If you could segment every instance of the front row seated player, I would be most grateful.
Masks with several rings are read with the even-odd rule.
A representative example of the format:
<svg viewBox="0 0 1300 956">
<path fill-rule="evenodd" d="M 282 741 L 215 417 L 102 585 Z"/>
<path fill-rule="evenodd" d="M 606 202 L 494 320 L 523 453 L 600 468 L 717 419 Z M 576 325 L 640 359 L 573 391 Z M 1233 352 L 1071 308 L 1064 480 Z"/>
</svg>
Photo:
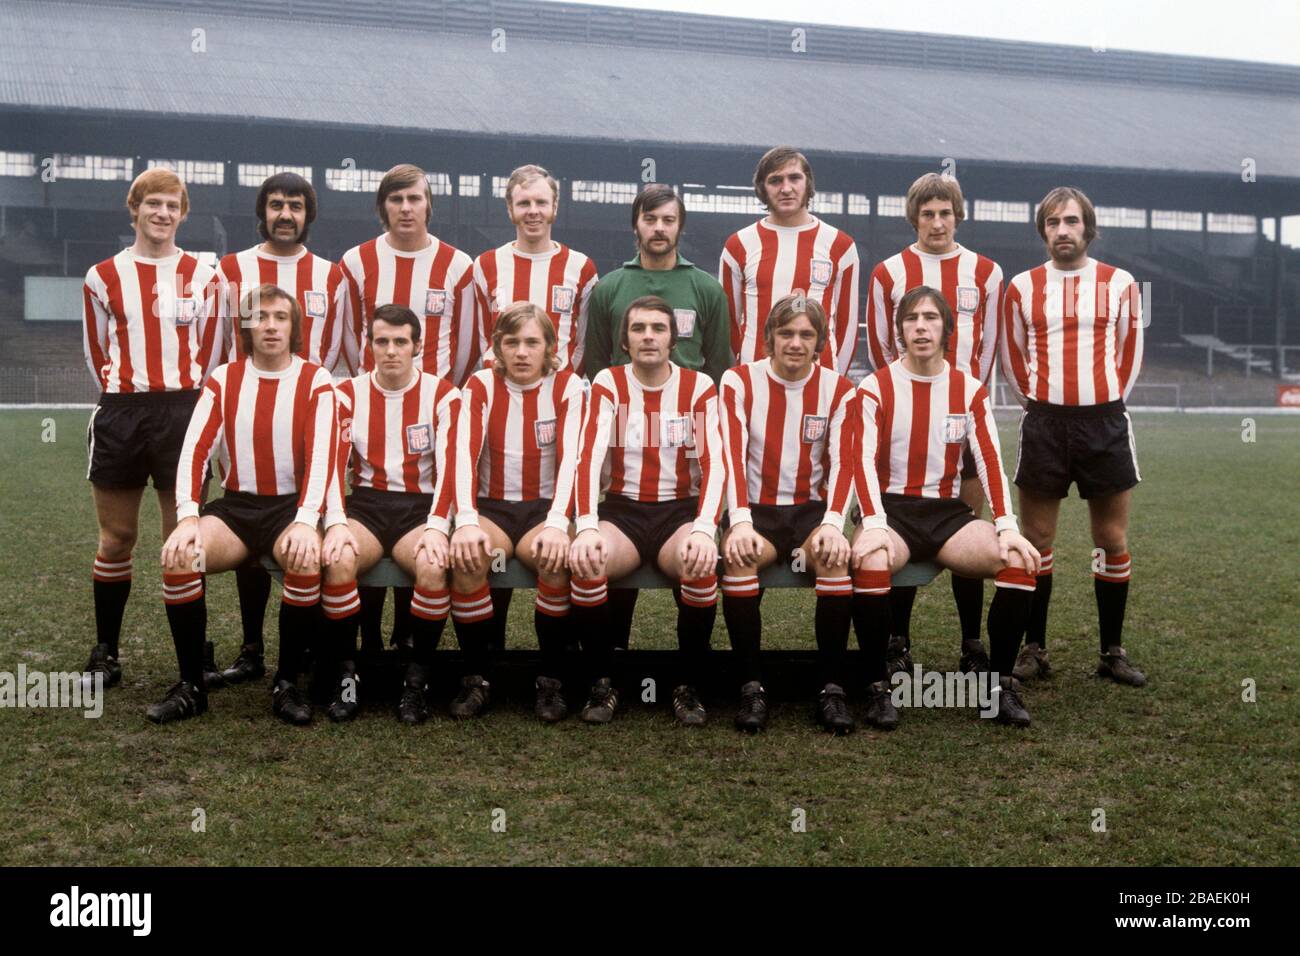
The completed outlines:
<svg viewBox="0 0 1300 956">
<path fill-rule="evenodd" d="M 490 367 L 476 372 L 463 389 L 455 458 L 456 530 L 451 539 L 452 611 L 471 673 L 462 678 L 462 697 L 452 703 L 452 716 L 475 717 L 489 701 L 489 655 L 494 609 L 488 586 L 488 574 L 495 557 L 514 557 L 538 576 L 534 621 L 543 667 L 537 679 L 535 713 L 544 722 L 559 722 L 568 714 L 561 683 L 570 603 L 569 524 L 577 449 L 585 401 L 581 379 L 569 369 L 559 369 L 557 334 L 548 314 L 532 302 L 520 301 L 508 306 L 497 319 L 491 335 Z"/>
<path fill-rule="evenodd" d="M 724 534 L 723 614 L 742 676 L 741 707 L 734 720 L 738 729 L 754 733 L 766 725 L 768 709 L 760 672 L 761 598 L 758 572 L 777 561 L 802 558 L 816 575 L 815 633 L 823 687 L 814 713 L 820 725 L 843 732 L 853 728 L 844 693 L 847 640 L 851 621 L 852 589 L 848 566 L 850 545 L 842 530 L 853 483 L 856 402 L 852 382 L 816 361 L 826 345 L 829 324 L 821 304 L 797 292 L 776 302 L 763 329 L 766 358 L 727 370 L 721 381 L 722 436 L 727 458 L 728 528 Z"/>
<path fill-rule="evenodd" d="M 678 336 L 672 307 L 657 295 L 634 299 L 625 310 L 619 338 L 632 363 L 603 369 L 592 383 L 589 409 L 584 424 L 577 469 L 575 508 L 577 533 L 570 550 L 573 619 L 594 684 L 580 717 L 587 723 L 609 723 L 620 700 L 611 678 L 615 637 L 609 632 L 608 579 L 624 577 L 643 563 L 654 565 L 678 584 L 673 590 L 678 607 L 677 631 L 682 676 L 673 693 L 673 712 L 681 724 L 699 727 L 707 717 L 696 690 L 708 655 L 717 602 L 717 547 L 714 539 L 722 506 L 725 465 L 719 428 L 716 387 L 704 374 L 676 366 L 668 358 Z M 605 499 L 596 505 L 603 486 Z"/>
<path fill-rule="evenodd" d="M 177 525 L 162 549 L 164 600 L 181 676 L 162 701 L 147 708 L 147 719 L 159 723 L 196 716 L 208 709 L 203 662 L 206 629 L 205 574 L 238 568 L 250 558 L 271 555 L 284 570 L 284 588 L 280 614 L 280 651 L 273 691 L 273 713 L 290 723 L 305 723 L 312 711 L 296 687 L 308 632 L 315 618 L 320 594 L 320 518 L 330 474 L 336 425 L 334 391 L 327 371 L 298 357 L 303 314 L 296 299 L 274 285 L 262 284 L 249 292 L 241 313 L 251 317 L 239 330 L 244 358 L 218 368 L 206 382 L 186 432 L 177 471 Z M 215 452 L 221 466 L 226 495 L 201 507 L 200 500 L 208 465 Z"/>
<path fill-rule="evenodd" d="M 863 380 L 859 387 L 860 445 L 855 464 L 855 485 L 863 517 L 853 545 L 854 625 L 867 659 L 871 683 L 867 718 L 874 725 L 891 729 L 898 720 L 887 681 L 886 655 L 890 634 L 889 598 L 891 575 L 912 560 L 936 562 L 951 571 L 972 578 L 994 578 L 996 587 L 987 618 L 992 670 L 999 683 L 997 721 L 1025 727 L 1031 722 L 1011 673 L 1029 620 L 1040 554 L 1018 531 L 986 388 L 973 377 L 951 366 L 943 356 L 955 320 L 943 294 L 921 285 L 903 296 L 894 315 L 902 356 Z M 979 520 L 959 497 L 962 450 L 967 441 L 995 521 Z"/>
<path fill-rule="evenodd" d="M 376 308 L 366 333 L 375 368 L 337 386 L 339 429 L 336 471 L 327 497 L 323 554 L 324 590 L 322 604 L 326 621 L 324 657 L 337 689 L 327 711 L 333 721 L 351 720 L 357 710 L 356 636 L 362 608 L 356 579 L 386 555 L 415 580 L 410 629 L 399 641 L 399 656 L 404 666 L 403 687 L 398 706 L 398 718 L 406 724 L 418 724 L 429 717 L 426 693 L 434 654 L 452 604 L 447 585 L 449 516 L 453 499 L 452 463 L 460 395 L 451 383 L 415 366 L 422 345 L 420 319 L 407 307 L 391 304 Z M 352 493 L 343 501 L 343 484 L 350 471 Z"/>
</svg>

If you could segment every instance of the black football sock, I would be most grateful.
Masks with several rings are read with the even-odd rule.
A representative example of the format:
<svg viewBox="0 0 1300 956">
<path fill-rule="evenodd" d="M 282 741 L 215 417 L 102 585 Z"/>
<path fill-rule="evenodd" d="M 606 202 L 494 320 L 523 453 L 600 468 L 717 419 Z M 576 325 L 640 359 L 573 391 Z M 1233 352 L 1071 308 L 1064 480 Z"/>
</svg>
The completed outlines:
<svg viewBox="0 0 1300 956">
<path fill-rule="evenodd" d="M 566 656 L 566 633 L 572 626 L 570 619 L 571 605 L 570 588 L 566 586 L 554 587 L 539 579 L 537 585 L 534 613 L 534 624 L 541 656 L 541 676 L 563 680 Z"/>
<path fill-rule="evenodd" d="M 454 621 L 457 639 L 463 654 L 465 675 L 476 675 L 488 679 L 492 653 L 490 643 L 493 630 L 493 604 L 488 586 L 485 584 L 473 591 L 463 592 L 451 589 L 451 613 Z"/>
<path fill-rule="evenodd" d="M 613 678 L 613 643 L 611 635 L 608 580 L 604 577 L 589 579 L 574 577 L 571 581 L 571 619 L 573 628 L 581 643 L 582 653 L 590 683 L 594 684 L 599 678 Z"/>
<path fill-rule="evenodd" d="M 892 630 L 890 593 L 892 589 L 890 571 L 883 570 L 854 570 L 852 577 L 853 594 L 852 601 L 852 622 L 858 646 L 863 658 L 863 673 L 868 684 L 886 680 L 888 645 Z"/>
<path fill-rule="evenodd" d="M 987 622 L 990 645 L 990 664 L 992 671 L 1001 676 L 1011 677 L 1022 639 L 1028 623 L 1034 602 L 1035 577 L 1023 569 L 1008 567 L 998 573 L 995 580 L 995 592 L 990 605 Z"/>
<path fill-rule="evenodd" d="M 639 590 L 634 588 L 609 589 L 609 623 L 613 646 L 625 650 L 629 648 L 630 636 Z"/>
<path fill-rule="evenodd" d="M 361 603 L 360 622 L 362 653 L 368 656 L 382 653 L 384 646 L 382 635 L 382 619 L 387 590 L 381 587 L 363 586 L 358 589 Z"/>
<path fill-rule="evenodd" d="M 131 590 L 132 574 L 132 560 L 129 556 L 123 561 L 109 561 L 97 553 L 94 561 L 93 572 L 93 594 L 97 643 L 107 644 L 112 657 L 116 658 L 119 652 L 120 632 L 126 604 Z"/>
<path fill-rule="evenodd" d="M 410 609 L 414 591 L 414 587 L 394 587 L 394 612 L 393 629 L 391 635 L 391 644 L 396 645 L 400 639 L 411 632 Z"/>
<path fill-rule="evenodd" d="M 506 645 L 506 634 L 508 622 L 508 616 L 513 594 L 513 589 L 507 588 L 490 588 L 490 594 L 493 606 L 492 628 L 487 637 L 488 645 L 492 652 L 496 653 L 504 650 Z"/>
<path fill-rule="evenodd" d="M 1049 547 L 1041 551 L 1040 569 L 1036 579 L 1036 586 L 1033 605 L 1025 637 L 1025 644 L 1036 644 L 1043 649 L 1047 648 L 1046 635 L 1048 612 L 1052 590 L 1054 551 Z"/>
<path fill-rule="evenodd" d="M 959 618 L 962 644 L 972 644 L 980 642 L 984 587 L 982 579 L 965 577 L 952 573 L 951 578 L 951 586 Z"/>
<path fill-rule="evenodd" d="M 190 572 L 174 574 L 163 572 L 163 590 L 166 613 L 176 652 L 181 680 L 188 682 L 201 689 L 205 689 L 203 655 L 206 638 L 206 607 L 204 582 L 202 574 Z"/>
<path fill-rule="evenodd" d="M 1105 554 L 1105 563 L 1102 570 L 1094 573 L 1094 588 L 1098 612 L 1101 654 L 1105 654 L 1110 646 L 1122 646 L 1122 633 L 1131 573 L 1131 559 L 1128 552 Z"/>
<path fill-rule="evenodd" d="M 255 649 L 260 653 L 264 645 L 263 633 L 265 613 L 269 600 L 272 582 L 271 574 L 263 568 L 256 566 L 244 566 L 236 569 L 235 574 L 239 603 L 243 645 Z"/>
<path fill-rule="evenodd" d="M 846 660 L 849 632 L 852 619 L 852 583 L 848 575 L 838 577 L 816 577 L 814 627 L 821 671 L 821 684 L 834 683 L 847 689 Z"/>
<path fill-rule="evenodd" d="M 279 614 L 279 658 L 274 679 L 277 683 L 282 680 L 296 685 L 305 663 L 305 651 L 310 635 L 319 628 L 322 617 L 320 609 L 320 574 L 298 574 L 285 571 L 283 593 Z"/>
<path fill-rule="evenodd" d="M 902 587 L 892 587 L 890 592 L 891 610 L 891 625 L 894 636 L 902 636 L 905 648 L 910 648 L 910 625 L 913 606 L 917 591 L 916 586 L 906 586 Z"/>
<path fill-rule="evenodd" d="M 697 579 L 683 579 L 673 590 L 678 609 L 677 622 L 677 635 L 680 660 L 681 683 L 698 689 L 704 677 L 711 645 L 711 637 L 717 613 L 718 584 L 716 573 Z"/>
<path fill-rule="evenodd" d="M 722 586 L 722 600 L 724 621 L 738 668 L 738 677 L 741 685 L 754 681 L 761 681 L 761 593 L 756 575 L 730 576 L 724 575 Z"/>
</svg>

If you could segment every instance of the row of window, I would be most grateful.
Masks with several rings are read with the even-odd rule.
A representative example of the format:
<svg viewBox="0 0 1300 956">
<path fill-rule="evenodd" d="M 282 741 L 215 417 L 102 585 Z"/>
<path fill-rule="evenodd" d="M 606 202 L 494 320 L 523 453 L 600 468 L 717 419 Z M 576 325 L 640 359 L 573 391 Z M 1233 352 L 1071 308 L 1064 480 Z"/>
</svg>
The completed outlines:
<svg viewBox="0 0 1300 956">
<path fill-rule="evenodd" d="M 58 154 L 38 161 L 34 153 L 0 151 L 0 176 L 32 176 L 51 168 L 54 178 L 130 182 L 134 178 L 132 157 Z M 1150 209 L 1151 229 L 1199 232 L 1254 234 L 1259 228 L 1257 217 L 1243 214 Z M 687 212 L 760 215 L 765 211 L 748 186 L 718 188 L 723 191 L 697 191 L 706 188 L 689 184 L 680 190 Z M 569 183 L 570 200 L 577 202 L 628 205 L 634 200 L 640 186 L 634 182 L 574 180 Z M 1022 201 L 974 199 L 967 202 L 966 214 L 975 221 L 1030 223 L 1038 207 Z M 169 168 L 193 185 L 224 185 L 226 164 L 216 161 L 149 159 L 148 168 Z M 351 167 L 325 169 L 325 186 L 333 191 L 374 193 L 386 171 Z M 871 198 L 859 193 L 818 192 L 812 200 L 811 211 L 822 214 L 865 216 L 871 213 Z M 290 170 L 312 182 L 312 166 L 238 163 L 237 180 L 240 186 L 256 188 L 270 175 Z M 460 173 L 453 193 L 452 177 L 445 173 L 428 173 L 427 177 L 433 195 L 479 197 L 482 176 Z M 1099 227 L 1142 229 L 1148 226 L 1148 211 L 1135 207 L 1096 207 Z M 906 198 L 895 195 L 877 196 L 877 213 L 883 217 L 906 217 Z M 492 176 L 492 196 L 503 199 L 508 177 Z"/>
</svg>

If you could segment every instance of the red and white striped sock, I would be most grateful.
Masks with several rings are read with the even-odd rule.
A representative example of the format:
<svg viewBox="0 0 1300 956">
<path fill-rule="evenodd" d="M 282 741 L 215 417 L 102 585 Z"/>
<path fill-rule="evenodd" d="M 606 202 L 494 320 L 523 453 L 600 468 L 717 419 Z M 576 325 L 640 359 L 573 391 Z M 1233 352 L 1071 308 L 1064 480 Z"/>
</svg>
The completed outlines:
<svg viewBox="0 0 1300 956">
<path fill-rule="evenodd" d="M 427 590 L 417 586 L 414 590 L 411 605 L 411 615 L 424 620 L 435 621 L 445 621 L 451 610 L 451 591 L 446 587 L 434 590 Z"/>
<path fill-rule="evenodd" d="M 847 575 L 840 576 L 816 576 L 815 581 L 815 592 L 818 597 L 851 597 L 853 592 L 852 579 Z"/>
<path fill-rule="evenodd" d="M 284 575 L 282 599 L 283 604 L 298 607 L 310 607 L 316 604 L 321 598 L 321 577 L 319 572 L 305 574 L 286 571 Z"/>
<path fill-rule="evenodd" d="M 204 576 L 197 572 L 165 573 L 163 575 L 163 597 L 166 605 L 178 605 L 190 603 L 198 600 L 204 596 Z"/>
<path fill-rule="evenodd" d="M 486 583 L 471 592 L 462 592 L 452 589 L 451 594 L 451 615 L 456 624 L 470 624 L 488 619 L 493 616 L 494 610 L 488 585 Z"/>
<path fill-rule="evenodd" d="M 360 599 L 355 579 L 339 584 L 327 584 L 323 585 L 321 597 L 322 609 L 326 618 L 332 620 L 340 620 L 360 611 Z"/>
<path fill-rule="evenodd" d="M 605 604 L 608 599 L 608 578 L 604 576 L 591 579 L 572 578 L 570 583 L 572 604 L 576 607 L 587 608 L 594 608 Z"/>
<path fill-rule="evenodd" d="M 1131 574 L 1131 557 L 1128 551 L 1124 551 L 1113 554 L 1105 553 L 1100 570 L 1093 572 L 1096 580 L 1118 583 L 1129 581 Z"/>
<path fill-rule="evenodd" d="M 124 561 L 110 561 L 97 553 L 94 560 L 93 571 L 93 580 L 97 582 L 108 583 L 130 582 L 132 577 L 132 558 L 128 556 Z"/>
<path fill-rule="evenodd" d="M 718 595 L 717 574 L 695 579 L 681 579 L 680 583 L 681 597 L 682 602 L 688 606 L 700 608 L 712 607 L 716 604 Z"/>
<path fill-rule="evenodd" d="M 721 590 L 724 598 L 741 598 L 758 597 L 760 589 L 759 579 L 757 575 L 742 575 L 732 576 L 724 574 L 721 580 Z"/>
<path fill-rule="evenodd" d="M 568 586 L 554 587 L 539 579 L 537 583 L 537 593 L 535 603 L 535 607 L 538 612 L 547 616 L 559 618 L 565 617 L 569 614 L 571 602 L 571 592 Z"/>
<path fill-rule="evenodd" d="M 852 589 L 854 594 L 885 595 L 889 594 L 891 590 L 891 576 L 889 570 L 877 570 L 855 569 L 852 576 Z"/>
</svg>

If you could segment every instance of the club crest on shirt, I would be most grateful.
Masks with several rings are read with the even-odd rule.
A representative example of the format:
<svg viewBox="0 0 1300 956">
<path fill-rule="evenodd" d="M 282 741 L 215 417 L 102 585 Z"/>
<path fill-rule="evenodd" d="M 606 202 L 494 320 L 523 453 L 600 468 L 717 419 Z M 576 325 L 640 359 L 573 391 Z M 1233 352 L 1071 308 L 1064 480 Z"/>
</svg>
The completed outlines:
<svg viewBox="0 0 1300 956">
<path fill-rule="evenodd" d="M 804 415 L 802 421 L 802 442 L 811 444 L 823 439 L 827 430 L 828 416 Z"/>
<path fill-rule="evenodd" d="M 692 336 L 694 329 L 696 318 L 696 311 L 692 309 L 673 309 L 674 319 L 678 337 L 681 338 L 688 338 Z"/>
<path fill-rule="evenodd" d="M 947 414 L 944 421 L 944 443 L 957 443 L 965 441 L 967 434 L 967 416 L 963 414 Z"/>
<path fill-rule="evenodd" d="M 825 286 L 829 284 L 831 280 L 833 272 L 833 266 L 831 261 L 823 259 L 815 259 L 811 261 L 810 276 L 811 282 L 813 286 Z"/>
<path fill-rule="evenodd" d="M 956 311 L 962 313 L 972 313 L 977 310 L 979 301 L 979 289 L 975 287 L 958 287 L 956 291 Z"/>
<path fill-rule="evenodd" d="M 198 302 L 193 298 L 178 298 L 175 303 L 175 325 L 180 326 L 191 326 L 197 318 L 198 312 Z"/>
<path fill-rule="evenodd" d="M 661 430 L 662 446 L 667 447 L 682 447 L 689 443 L 691 435 L 691 419 L 687 416 L 661 418 Z"/>
<path fill-rule="evenodd" d="M 435 289 L 426 290 L 425 315 L 442 315 L 445 310 L 447 302 L 447 294 L 445 290 Z"/>
<path fill-rule="evenodd" d="M 431 425 L 427 423 L 419 423 L 405 427 L 407 452 L 411 454 L 421 454 L 429 451 L 432 445 L 432 432 Z"/>
<path fill-rule="evenodd" d="M 534 423 L 536 444 L 540 447 L 547 447 L 554 444 L 556 440 L 557 430 L 557 420 L 553 419 L 538 420 Z"/>
<path fill-rule="evenodd" d="M 575 288 L 563 286 L 551 286 L 551 311 L 563 314 L 572 313 L 576 294 Z"/>
<path fill-rule="evenodd" d="M 304 293 L 304 309 L 307 316 L 316 319 L 322 319 L 326 316 L 327 304 L 327 297 L 325 292 L 317 290 L 309 290 Z"/>
</svg>

